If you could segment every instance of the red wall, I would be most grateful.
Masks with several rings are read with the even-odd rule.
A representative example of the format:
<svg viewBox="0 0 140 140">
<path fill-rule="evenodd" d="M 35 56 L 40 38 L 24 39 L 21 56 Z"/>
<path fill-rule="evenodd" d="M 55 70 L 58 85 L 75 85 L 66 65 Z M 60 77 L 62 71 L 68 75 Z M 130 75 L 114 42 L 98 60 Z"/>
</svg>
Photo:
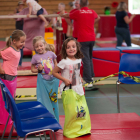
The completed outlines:
<svg viewBox="0 0 140 140">
<path fill-rule="evenodd" d="M 100 16 L 101 20 L 100 18 L 98 29 L 98 32 L 101 33 L 101 37 L 113 37 L 117 36 L 115 34 L 114 28 L 115 29 L 116 24 L 116 20 L 115 15 L 111 15 L 113 16 Z M 136 16 L 129 25 L 130 30 L 131 34 L 140 34 L 140 15 L 136 15 Z"/>
</svg>

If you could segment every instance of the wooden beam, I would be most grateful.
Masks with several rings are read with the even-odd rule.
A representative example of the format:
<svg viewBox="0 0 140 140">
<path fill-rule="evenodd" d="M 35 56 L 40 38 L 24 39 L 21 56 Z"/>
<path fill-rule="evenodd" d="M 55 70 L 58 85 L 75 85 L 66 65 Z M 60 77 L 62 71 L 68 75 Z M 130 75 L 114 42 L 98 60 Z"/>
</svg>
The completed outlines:
<svg viewBox="0 0 140 140">
<path fill-rule="evenodd" d="M 27 15 L 0 15 L 0 19 L 4 19 L 15 18 L 27 18 Z M 44 17 L 52 18 L 55 17 L 61 17 L 57 14 L 51 14 L 49 15 L 44 15 Z M 30 18 L 37 18 L 37 15 L 30 15 L 29 19 Z"/>
</svg>

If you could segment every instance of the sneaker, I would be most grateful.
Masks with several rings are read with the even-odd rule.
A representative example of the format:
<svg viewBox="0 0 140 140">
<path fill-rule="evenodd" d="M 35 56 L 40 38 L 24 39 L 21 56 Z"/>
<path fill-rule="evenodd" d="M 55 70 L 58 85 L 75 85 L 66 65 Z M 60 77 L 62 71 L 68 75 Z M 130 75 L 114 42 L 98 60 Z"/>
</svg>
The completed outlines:
<svg viewBox="0 0 140 140">
<path fill-rule="evenodd" d="M 92 85 L 91 83 L 86 86 L 86 87 L 91 88 L 89 87 L 93 87 L 93 83 Z"/>
<path fill-rule="evenodd" d="M 83 85 L 86 85 L 85 87 L 93 87 L 93 84 L 92 83 L 86 83 L 84 80 Z M 86 84 L 87 84 L 87 85 Z"/>
<path fill-rule="evenodd" d="M 91 81 L 94 81 L 94 77 L 90 78 L 93 80 Z"/>
</svg>

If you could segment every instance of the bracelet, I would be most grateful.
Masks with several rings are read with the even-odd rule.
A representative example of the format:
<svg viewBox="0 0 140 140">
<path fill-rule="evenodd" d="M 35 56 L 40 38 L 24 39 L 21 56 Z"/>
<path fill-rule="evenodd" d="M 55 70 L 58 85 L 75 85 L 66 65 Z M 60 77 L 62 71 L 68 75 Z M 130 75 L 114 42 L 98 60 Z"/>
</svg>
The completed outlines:
<svg viewBox="0 0 140 140">
<path fill-rule="evenodd" d="M 43 73 L 41 72 L 43 71 L 38 69 L 38 73 Z"/>
</svg>

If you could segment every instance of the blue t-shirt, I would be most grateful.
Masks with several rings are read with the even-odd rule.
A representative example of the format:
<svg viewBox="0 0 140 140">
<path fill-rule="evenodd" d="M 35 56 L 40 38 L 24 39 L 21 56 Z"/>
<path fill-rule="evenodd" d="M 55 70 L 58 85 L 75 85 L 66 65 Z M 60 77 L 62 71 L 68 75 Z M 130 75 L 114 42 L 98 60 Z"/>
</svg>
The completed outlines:
<svg viewBox="0 0 140 140">
<path fill-rule="evenodd" d="M 42 71 L 43 78 L 47 80 L 51 80 L 53 78 L 52 71 L 54 67 L 54 58 L 55 60 L 57 56 L 51 51 L 48 51 L 44 54 L 36 54 L 32 57 L 31 64 L 37 65 L 36 66 L 37 68 L 39 64 L 43 64 L 42 65 L 44 68 Z"/>
<path fill-rule="evenodd" d="M 126 13 L 128 12 L 122 11 L 117 11 L 116 13 L 117 27 L 129 28 L 128 24 L 125 22 L 124 17 L 129 15 Z"/>
</svg>

